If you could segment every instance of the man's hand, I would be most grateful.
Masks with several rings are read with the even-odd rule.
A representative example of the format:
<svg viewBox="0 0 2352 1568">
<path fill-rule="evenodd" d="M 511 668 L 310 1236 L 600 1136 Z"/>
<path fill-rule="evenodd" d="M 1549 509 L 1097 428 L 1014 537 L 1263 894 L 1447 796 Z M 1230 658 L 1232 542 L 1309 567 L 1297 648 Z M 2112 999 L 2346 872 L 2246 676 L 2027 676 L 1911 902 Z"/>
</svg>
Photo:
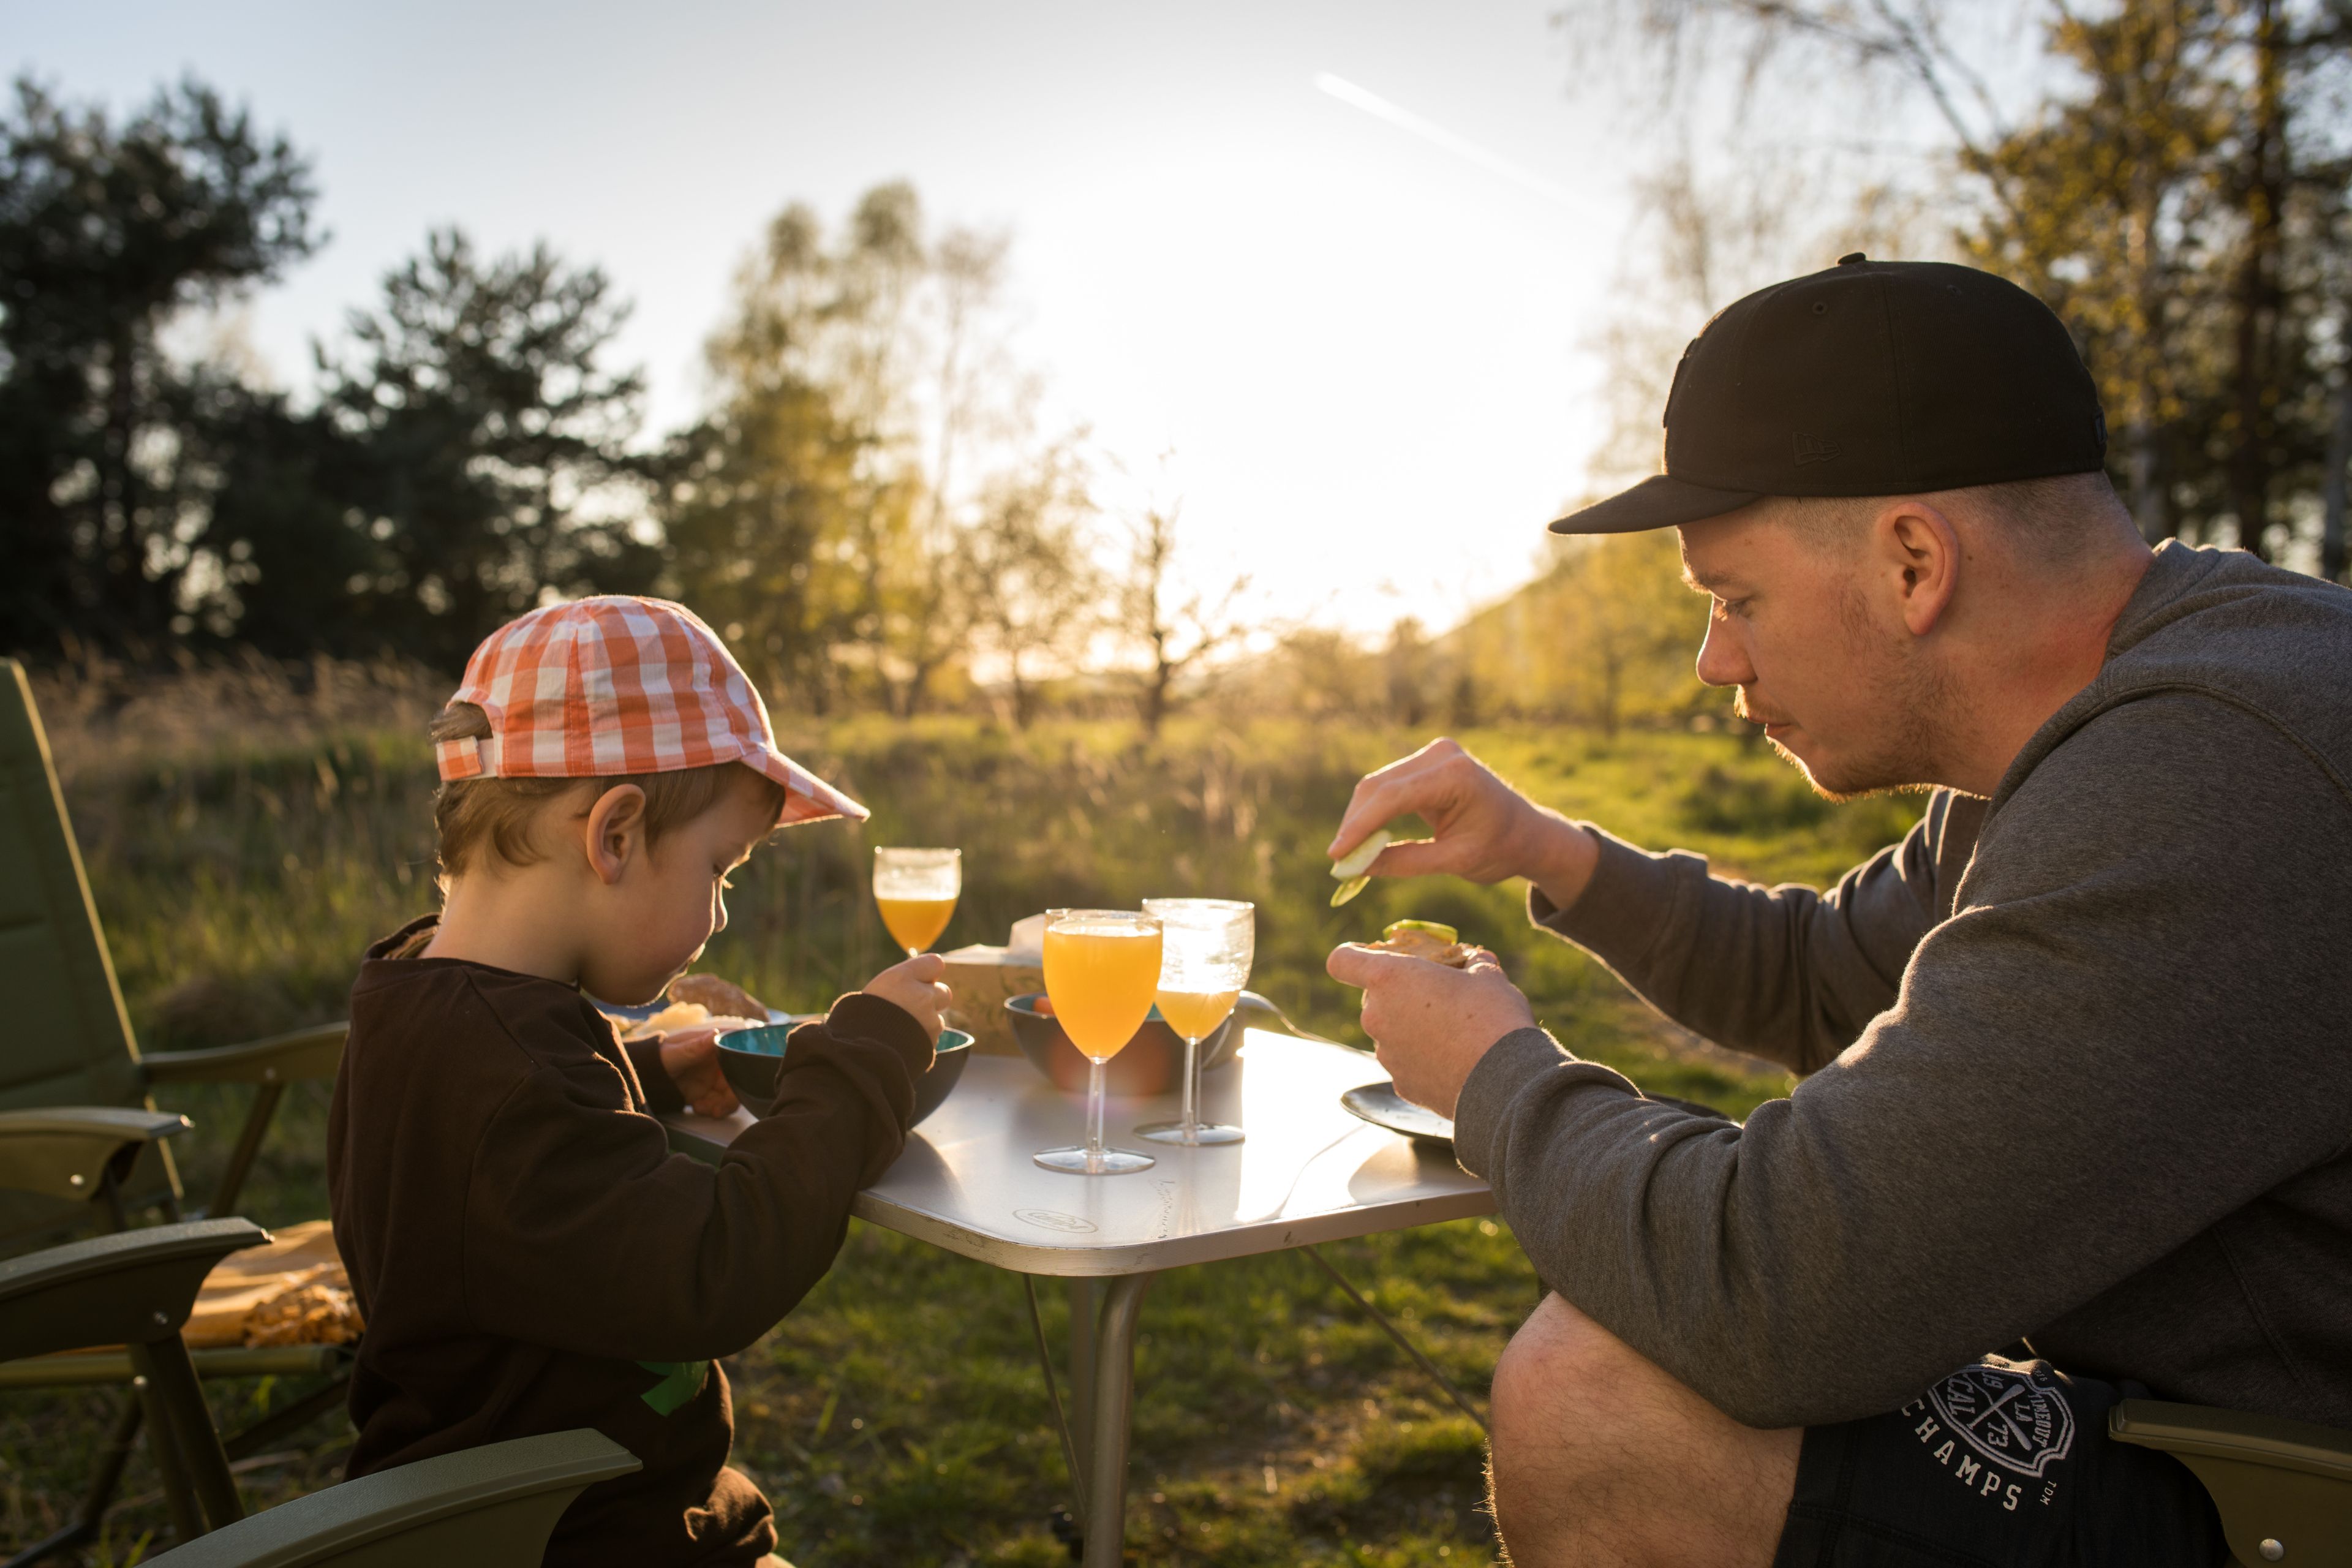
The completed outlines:
<svg viewBox="0 0 2352 1568">
<path fill-rule="evenodd" d="M 942 1029 L 942 1014 L 952 1002 L 952 993 L 940 980 L 944 973 L 944 961 L 937 954 L 924 952 L 883 971 L 864 987 L 865 992 L 898 1005 L 913 1016 L 928 1035 L 935 1040 Z"/>
<path fill-rule="evenodd" d="M 1508 1033 L 1535 1024 L 1531 1007 L 1490 952 L 1475 948 L 1467 969 L 1458 970 L 1432 962 L 1349 943 L 1334 949 L 1327 962 L 1327 972 L 1340 983 L 1363 989 L 1361 1026 L 1376 1043 L 1378 1061 L 1391 1071 L 1400 1095 L 1452 1119 L 1463 1084 L 1485 1054 Z"/>
<path fill-rule="evenodd" d="M 1581 894 L 1598 858 L 1598 843 L 1567 818 L 1527 800 L 1453 740 L 1440 738 L 1408 757 L 1367 775 L 1359 783 L 1328 851 L 1338 859 L 1380 826 L 1402 816 L 1417 813 L 1436 830 L 1433 838 L 1391 843 L 1373 862 L 1370 874 L 1391 876 L 1453 874 L 1486 885 L 1517 875 L 1534 880 L 1556 907 L 1565 910 Z"/>
<path fill-rule="evenodd" d="M 691 1110 L 708 1116 L 725 1117 L 732 1114 L 740 1103 L 719 1064 L 715 1041 L 719 1029 L 707 1024 L 663 1033 L 658 1048 L 662 1066 Z M 731 1020 L 729 1026 L 740 1026 Z"/>
</svg>

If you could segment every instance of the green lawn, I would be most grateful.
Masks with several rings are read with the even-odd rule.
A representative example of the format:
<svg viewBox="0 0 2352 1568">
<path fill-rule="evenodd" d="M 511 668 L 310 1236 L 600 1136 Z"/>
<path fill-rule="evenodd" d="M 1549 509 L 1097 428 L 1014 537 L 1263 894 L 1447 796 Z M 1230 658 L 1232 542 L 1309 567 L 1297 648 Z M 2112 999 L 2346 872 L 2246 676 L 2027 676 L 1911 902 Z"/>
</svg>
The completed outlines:
<svg viewBox="0 0 2352 1568">
<path fill-rule="evenodd" d="M 731 923 L 706 961 L 784 1008 L 819 1008 L 892 956 L 864 886 L 868 845 L 941 842 L 964 847 L 967 893 L 944 943 L 1002 940 L 1011 920 L 1053 904 L 1127 904 L 1157 893 L 1249 897 L 1260 905 L 1257 987 L 1310 1028 L 1356 1041 L 1352 994 L 1322 976 L 1328 948 L 1407 914 L 1447 921 L 1496 949 L 1566 1043 L 1654 1088 L 1741 1111 L 1786 1089 L 1786 1078 L 1683 1049 L 1593 962 L 1525 925 L 1520 890 L 1427 880 L 1376 887 L 1344 910 L 1328 910 L 1323 847 L 1356 776 L 1424 738 L 1268 724 L 1238 732 L 1198 720 L 1146 746 L 1129 724 L 1066 722 L 1015 735 L 972 720 L 858 721 L 786 741 L 876 809 L 871 824 L 793 829 L 736 876 Z M 430 904 L 429 755 L 418 737 L 327 727 L 266 751 L 242 742 L 88 750 L 62 727 L 56 741 L 99 903 L 142 1042 L 192 1047 L 337 1016 L 361 946 Z M 1129 1555 L 1150 1562 L 1422 1563 L 1489 1560 L 1476 1432 L 1304 1258 L 1280 1255 L 1171 1273 L 1152 1292 L 1139 1356 Z M 739 1424 L 737 1458 L 776 1501 L 787 1555 L 802 1564 L 1063 1562 L 1045 1523 L 1066 1487 L 1016 1279 L 871 1227 L 855 1226 L 837 1268 L 794 1315 L 730 1363 Z M 1826 806 L 1768 753 L 1722 734 L 1589 735 L 1522 727 L 1461 737 L 1535 796 L 1654 847 L 1684 846 L 1757 879 L 1825 880 L 1901 833 L 1916 809 L 1909 801 Z M 1328 1248 L 1326 1255 L 1414 1332 L 1457 1383 L 1483 1393 L 1497 1352 L 1535 1300 L 1533 1277 L 1503 1226 L 1464 1221 Z M 112 1396 L 0 1396 L 0 1538 L 45 1534 L 68 1509 Z M 291 1094 L 247 1205 L 265 1224 L 321 1215 L 324 1092 Z M 339 1416 L 250 1465 L 241 1479 L 255 1507 L 331 1483 L 349 1436 Z M 236 1108 L 227 1092 L 176 1102 L 199 1122 L 186 1162 L 196 1191 L 226 1152 Z M 103 1562 L 129 1563 L 164 1515 L 142 1457 Z M 217 1386 L 223 1421 L 236 1421 L 268 1390 Z M 1061 1342 L 1063 1300 L 1049 1290 L 1048 1330 Z"/>
</svg>

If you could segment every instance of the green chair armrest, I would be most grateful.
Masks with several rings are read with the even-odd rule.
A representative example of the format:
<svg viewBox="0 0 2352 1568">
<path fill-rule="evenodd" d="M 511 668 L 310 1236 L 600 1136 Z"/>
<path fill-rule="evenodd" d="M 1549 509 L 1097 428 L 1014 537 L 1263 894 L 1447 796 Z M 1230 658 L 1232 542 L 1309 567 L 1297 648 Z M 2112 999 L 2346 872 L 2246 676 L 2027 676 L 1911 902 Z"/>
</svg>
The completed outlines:
<svg viewBox="0 0 2352 1568">
<path fill-rule="evenodd" d="M 339 1021 L 252 1042 L 197 1050 L 145 1053 L 141 1058 L 141 1071 L 151 1084 L 205 1082 L 238 1082 L 268 1084 L 334 1078 L 349 1026 Z"/>
<path fill-rule="evenodd" d="M 168 1339 L 175 1344 L 206 1273 L 226 1255 L 268 1240 L 268 1233 L 247 1219 L 234 1218 L 169 1225 L 114 1234 L 49 1248 L 0 1264 L 0 1361 L 99 1345 L 147 1344 Z"/>
<path fill-rule="evenodd" d="M 63 1107 L 0 1111 L 0 1188 L 73 1201 L 96 1197 L 109 1171 L 119 1180 L 126 1177 L 142 1145 L 180 1134 L 191 1126 L 184 1115 L 138 1109 L 105 1107 Z"/>
<path fill-rule="evenodd" d="M 199 1380 L 313 1376 L 337 1372 L 351 1358 L 348 1346 L 303 1344 L 194 1349 L 189 1357 Z M 96 1350 L 45 1355 L 0 1363 L 0 1389 L 40 1387 L 111 1385 L 129 1383 L 137 1371 L 127 1350 Z"/>
<path fill-rule="evenodd" d="M 386 1568 L 430 1561 L 439 1568 L 520 1568 L 540 1563 L 555 1521 L 584 1487 L 639 1469 L 637 1458 L 593 1429 L 579 1429 L 485 1446 L 387 1469 L 309 1495 L 190 1542 L 151 1560 L 175 1568 L 303 1568 L 331 1563 L 341 1568 Z"/>
<path fill-rule="evenodd" d="M 338 1023 L 301 1030 L 259 1041 L 202 1050 L 156 1054 L 141 1058 L 141 1069 L 149 1086 L 198 1082 L 243 1082 L 256 1086 L 252 1102 L 212 1198 L 202 1212 L 215 1215 L 235 1213 L 242 1189 L 289 1082 L 332 1078 L 337 1072 L 349 1026 Z"/>
<path fill-rule="evenodd" d="M 2352 1432 L 2242 1412 L 2147 1400 L 2125 1400 L 2110 1412 L 2109 1431 L 2115 1439 L 2173 1454 L 2204 1483 L 2219 1512 L 2231 1552 L 2245 1565 L 2287 1561 L 2305 1568 L 2352 1565 Z"/>
</svg>

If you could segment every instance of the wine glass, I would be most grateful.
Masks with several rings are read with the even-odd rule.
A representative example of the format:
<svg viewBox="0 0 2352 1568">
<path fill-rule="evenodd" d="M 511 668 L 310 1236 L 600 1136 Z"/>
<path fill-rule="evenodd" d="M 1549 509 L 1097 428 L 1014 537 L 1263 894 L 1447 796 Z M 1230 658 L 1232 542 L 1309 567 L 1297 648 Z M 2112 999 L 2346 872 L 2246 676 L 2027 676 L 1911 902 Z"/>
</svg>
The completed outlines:
<svg viewBox="0 0 2352 1568">
<path fill-rule="evenodd" d="M 1125 1173 L 1150 1168 L 1154 1159 L 1136 1152 L 1104 1148 L 1105 1064 L 1130 1041 L 1151 1010 L 1161 966 L 1161 923 L 1149 915 L 1128 911 L 1076 910 L 1061 911 L 1049 921 L 1044 939 L 1044 974 L 1047 993 L 1063 1031 L 1090 1063 L 1087 1146 L 1041 1150 L 1033 1158 L 1045 1169 L 1082 1174 Z"/>
<path fill-rule="evenodd" d="M 1199 1121 L 1200 1043 L 1230 1016 L 1248 979 L 1254 957 L 1254 904 L 1244 901 L 1202 899 L 1159 899 L 1144 900 L 1143 910 L 1162 922 L 1162 957 L 1156 998 L 1162 1018 L 1186 1041 L 1181 1120 L 1137 1127 L 1137 1135 L 1157 1142 L 1191 1146 L 1240 1142 L 1245 1135 L 1240 1127 Z"/>
<path fill-rule="evenodd" d="M 894 940 L 913 958 L 928 948 L 945 931 L 961 892 L 961 850 L 954 848 L 876 847 L 872 887 L 885 924 Z"/>
</svg>

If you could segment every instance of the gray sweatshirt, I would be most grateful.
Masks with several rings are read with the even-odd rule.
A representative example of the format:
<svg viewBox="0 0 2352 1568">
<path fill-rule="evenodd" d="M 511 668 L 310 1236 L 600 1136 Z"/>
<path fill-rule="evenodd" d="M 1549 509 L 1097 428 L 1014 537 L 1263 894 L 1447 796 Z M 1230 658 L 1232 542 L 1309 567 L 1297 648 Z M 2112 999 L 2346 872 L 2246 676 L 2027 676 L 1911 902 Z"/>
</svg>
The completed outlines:
<svg viewBox="0 0 2352 1568">
<path fill-rule="evenodd" d="M 1809 1075 L 1737 1128 L 1645 1100 L 1616 1072 L 1576 1059 L 1538 1029 L 1507 1036 L 1469 1076 L 1456 1110 L 1459 1159 L 1487 1180 L 1541 1277 L 1581 1310 L 1737 1419 L 1754 1426 L 1819 1425 L 1894 1409 L 1957 1365 L 2023 1339 L 2066 1371 L 2146 1383 L 2161 1396 L 2352 1426 L 2352 593 L 2227 552 L 2165 545 L 2116 625 L 2101 674 L 2033 735 L 1987 802 L 1939 791 L 1916 829 L 1823 892 L 1717 879 L 1694 854 L 1651 855 L 1606 837 L 1590 889 L 1564 913 L 1534 894 L 1533 918 L 1591 952 L 1659 1010 L 1707 1037 Z"/>
</svg>

